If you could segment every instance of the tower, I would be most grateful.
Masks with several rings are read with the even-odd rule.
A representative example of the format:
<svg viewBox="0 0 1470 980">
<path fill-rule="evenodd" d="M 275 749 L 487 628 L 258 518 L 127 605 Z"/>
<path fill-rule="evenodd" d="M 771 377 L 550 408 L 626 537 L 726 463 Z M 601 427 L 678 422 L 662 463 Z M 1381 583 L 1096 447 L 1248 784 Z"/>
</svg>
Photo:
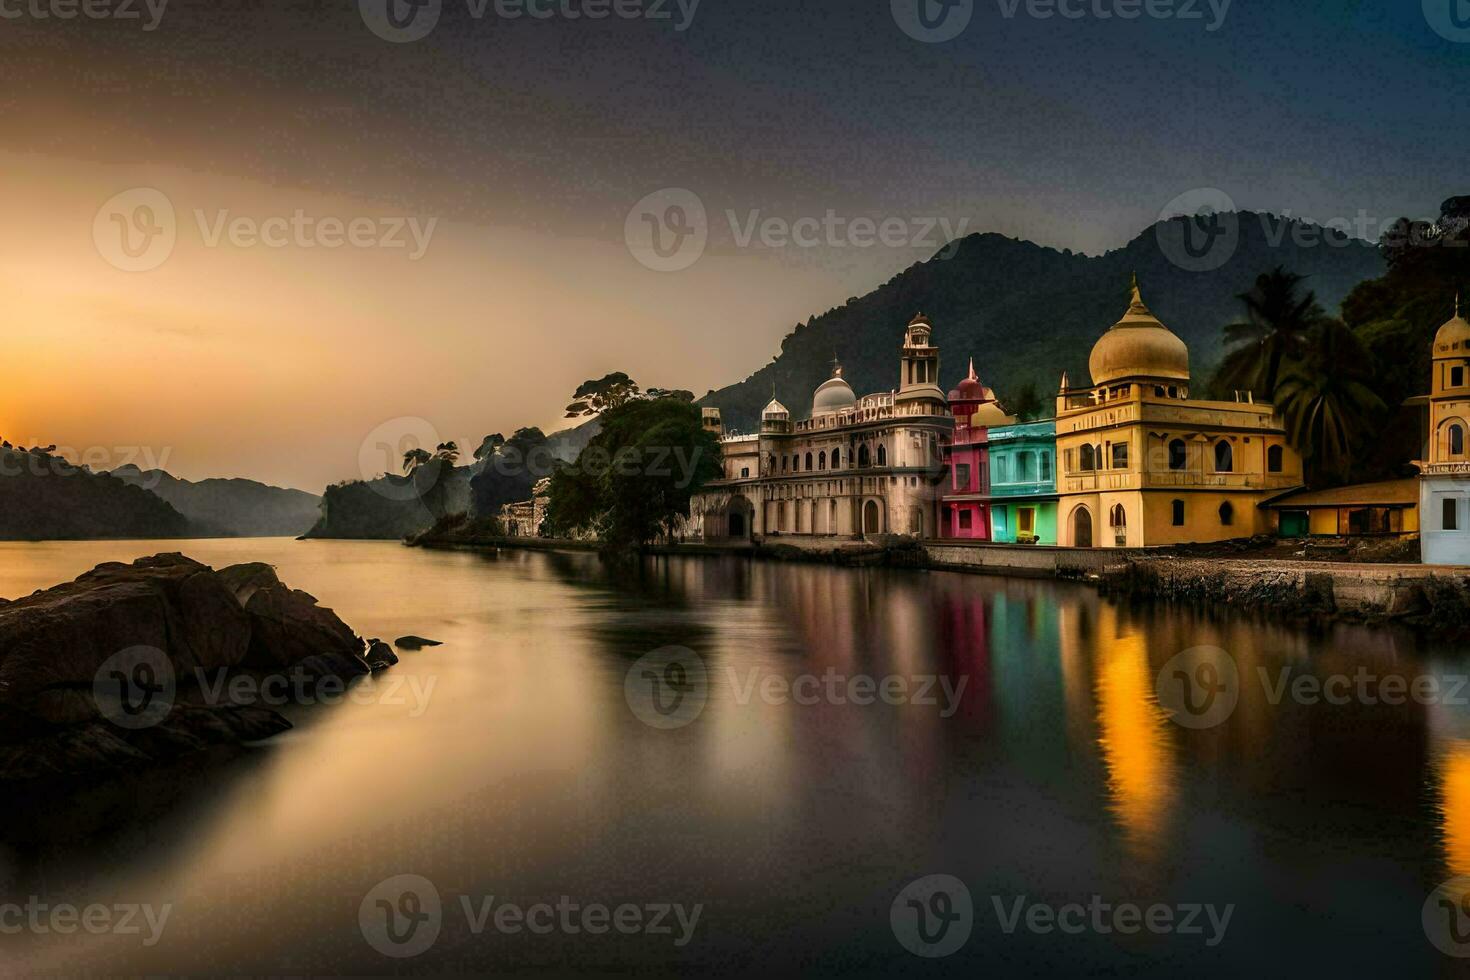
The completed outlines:
<svg viewBox="0 0 1470 980">
<path fill-rule="evenodd" d="M 721 411 L 718 407 L 704 407 L 701 411 L 702 428 L 719 438 L 724 434 Z"/>
<path fill-rule="evenodd" d="M 1434 464 L 1467 463 L 1467 438 L 1470 434 L 1470 325 L 1461 314 L 1458 294 L 1455 303 L 1455 316 L 1438 329 L 1433 346 L 1432 355 L 1429 433 L 1427 463 Z"/>
<path fill-rule="evenodd" d="M 947 410 L 945 394 L 938 384 L 939 370 L 939 349 L 932 344 L 932 326 L 928 317 L 921 313 L 915 316 L 907 328 L 901 351 L 901 383 L 895 399 L 896 409 L 902 414 L 945 414 Z"/>
</svg>

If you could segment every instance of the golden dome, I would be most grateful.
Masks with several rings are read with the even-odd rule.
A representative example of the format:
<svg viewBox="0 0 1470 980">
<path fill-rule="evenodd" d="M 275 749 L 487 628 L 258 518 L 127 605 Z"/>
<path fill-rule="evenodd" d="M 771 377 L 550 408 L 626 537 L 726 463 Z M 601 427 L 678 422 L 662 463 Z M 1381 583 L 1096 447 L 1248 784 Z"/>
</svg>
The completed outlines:
<svg viewBox="0 0 1470 980">
<path fill-rule="evenodd" d="M 1091 352 L 1089 366 L 1094 384 L 1099 385 L 1120 379 L 1135 377 L 1189 381 L 1189 353 L 1185 343 L 1157 319 L 1144 304 L 1135 279 L 1131 304 L 1125 316 L 1100 338 Z"/>
<path fill-rule="evenodd" d="M 1434 344 L 1434 357 L 1453 356 L 1465 357 L 1470 348 L 1470 325 L 1460 313 L 1458 295 L 1456 301 L 1455 316 L 1438 329 Z"/>
</svg>

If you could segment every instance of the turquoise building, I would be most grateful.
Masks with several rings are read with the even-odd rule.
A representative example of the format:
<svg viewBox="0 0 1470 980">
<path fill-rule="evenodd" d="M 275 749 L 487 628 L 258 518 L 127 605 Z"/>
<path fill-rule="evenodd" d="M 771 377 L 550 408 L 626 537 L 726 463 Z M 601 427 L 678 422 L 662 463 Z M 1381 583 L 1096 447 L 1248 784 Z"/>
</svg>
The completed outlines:
<svg viewBox="0 0 1470 980">
<path fill-rule="evenodd" d="M 1055 481 L 1056 453 L 1055 419 L 991 428 L 988 432 L 990 487 L 991 540 L 1000 543 L 1057 544 L 1057 498 Z"/>
</svg>

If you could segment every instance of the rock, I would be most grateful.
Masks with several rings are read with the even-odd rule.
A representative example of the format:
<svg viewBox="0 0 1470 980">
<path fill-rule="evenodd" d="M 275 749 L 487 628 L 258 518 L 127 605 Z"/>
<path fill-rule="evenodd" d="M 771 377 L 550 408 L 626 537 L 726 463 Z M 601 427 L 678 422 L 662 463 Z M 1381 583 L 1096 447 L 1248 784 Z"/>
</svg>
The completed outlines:
<svg viewBox="0 0 1470 980">
<path fill-rule="evenodd" d="M 366 659 L 371 670 L 377 671 L 398 663 L 398 659 L 392 648 L 387 643 L 375 638 L 369 641 Z"/>
<path fill-rule="evenodd" d="M 204 748 L 265 738 L 291 727 L 277 712 L 257 706 L 211 704 L 199 679 L 223 671 L 352 678 L 369 672 L 362 641 L 330 609 L 319 606 L 313 596 L 282 584 L 271 566 L 256 563 L 215 570 L 179 554 L 163 554 L 128 563 L 105 563 L 70 582 L 0 606 L 0 780 L 147 764 Z M 153 701 L 158 717 L 118 716 L 123 702 L 106 695 L 113 682 L 121 688 L 136 682 L 163 694 Z"/>
<path fill-rule="evenodd" d="M 397 648 L 413 651 L 419 650 L 425 647 L 431 647 L 442 645 L 441 641 L 428 639 L 414 635 L 410 635 L 397 638 L 394 643 Z"/>
</svg>

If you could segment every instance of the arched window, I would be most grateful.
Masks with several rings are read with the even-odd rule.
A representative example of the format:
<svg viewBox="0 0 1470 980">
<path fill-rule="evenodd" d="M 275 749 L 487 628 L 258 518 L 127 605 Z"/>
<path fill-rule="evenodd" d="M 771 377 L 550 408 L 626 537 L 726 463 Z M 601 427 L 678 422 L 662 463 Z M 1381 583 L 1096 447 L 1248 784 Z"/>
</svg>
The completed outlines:
<svg viewBox="0 0 1470 980">
<path fill-rule="evenodd" d="M 1282 473 L 1284 466 L 1284 451 L 1282 446 L 1278 445 L 1274 445 L 1268 448 L 1268 472 L 1273 473 Z"/>
<path fill-rule="evenodd" d="M 886 466 L 886 449 L 881 443 L 877 448 L 877 465 L 880 467 Z"/>
<path fill-rule="evenodd" d="M 1090 471 L 1096 469 L 1096 459 L 1094 454 L 1093 447 L 1089 444 L 1084 444 L 1080 450 L 1080 462 L 1079 469 L 1083 471 Z"/>
<path fill-rule="evenodd" d="M 1118 528 L 1126 527 L 1126 512 L 1122 504 L 1118 504 L 1113 507 L 1110 512 L 1109 523 L 1111 527 Z"/>
<path fill-rule="evenodd" d="M 1168 446 L 1168 465 L 1170 470 L 1176 471 L 1185 469 L 1187 462 L 1187 450 L 1186 443 L 1181 439 L 1173 439 Z"/>
<path fill-rule="evenodd" d="M 840 464 L 840 449 L 834 449 L 832 452 L 832 459 L 831 457 L 832 467 L 835 469 L 839 468 Z"/>
<path fill-rule="evenodd" d="M 1232 504 L 1228 500 L 1219 507 L 1219 515 L 1222 526 L 1232 526 L 1234 521 L 1234 509 Z"/>
<path fill-rule="evenodd" d="M 809 473 L 813 467 L 813 457 L 811 452 L 807 452 L 805 456 L 805 468 Z"/>
<path fill-rule="evenodd" d="M 1223 439 L 1216 443 L 1214 452 L 1215 458 L 1215 471 L 1219 473 L 1226 473 L 1233 472 L 1233 448 L 1230 442 Z"/>
<path fill-rule="evenodd" d="M 818 455 L 818 466 L 819 470 L 826 470 L 827 466 L 827 455 L 825 451 L 821 451 Z"/>
<path fill-rule="evenodd" d="M 870 452 L 866 443 L 859 446 L 857 460 L 857 464 L 860 468 L 870 466 Z"/>
<path fill-rule="evenodd" d="M 1449 448 L 1450 455 L 1455 456 L 1464 455 L 1465 449 L 1465 435 L 1464 428 L 1458 424 L 1453 424 L 1448 428 Z"/>
<path fill-rule="evenodd" d="M 781 466 L 782 472 L 786 472 L 789 468 L 789 457 L 785 455 L 781 456 Z"/>
</svg>

